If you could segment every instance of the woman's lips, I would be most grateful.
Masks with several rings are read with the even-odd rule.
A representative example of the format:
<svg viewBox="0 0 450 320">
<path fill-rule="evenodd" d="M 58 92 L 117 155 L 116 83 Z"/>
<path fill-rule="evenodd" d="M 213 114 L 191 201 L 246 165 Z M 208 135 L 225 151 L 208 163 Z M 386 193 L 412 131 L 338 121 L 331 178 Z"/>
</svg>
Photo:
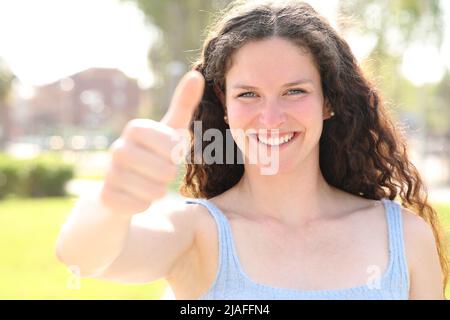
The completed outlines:
<svg viewBox="0 0 450 320">
<path fill-rule="evenodd" d="M 253 134 L 249 135 L 251 139 L 252 139 L 258 143 L 258 145 L 263 145 L 263 146 L 272 148 L 273 147 L 283 148 L 291 144 L 300 136 L 301 132 L 294 131 L 296 132 L 288 132 L 277 134 L 268 135 L 264 134 L 264 135 Z"/>
</svg>

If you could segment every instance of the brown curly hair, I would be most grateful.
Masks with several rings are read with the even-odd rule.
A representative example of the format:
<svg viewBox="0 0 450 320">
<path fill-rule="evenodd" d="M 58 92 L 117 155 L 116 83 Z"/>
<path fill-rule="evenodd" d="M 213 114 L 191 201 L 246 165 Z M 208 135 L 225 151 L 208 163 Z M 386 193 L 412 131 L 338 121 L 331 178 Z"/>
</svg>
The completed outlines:
<svg viewBox="0 0 450 320">
<path fill-rule="evenodd" d="M 331 185 L 352 194 L 375 200 L 400 198 L 402 206 L 409 208 L 431 225 L 435 237 L 444 278 L 444 297 L 448 274 L 448 266 L 444 236 L 439 226 L 437 214 L 428 201 L 427 190 L 417 170 L 408 158 L 407 147 L 403 134 L 389 117 L 375 87 L 363 74 L 348 44 L 309 4 L 297 1 L 278 3 L 269 2 L 253 4 L 234 2 L 225 9 L 210 30 L 199 59 L 192 67 L 204 75 L 206 82 L 203 98 L 192 118 L 190 158 L 194 160 L 196 147 L 204 149 L 208 144 L 200 136 L 194 137 L 194 121 L 202 121 L 202 133 L 211 128 L 219 129 L 225 137 L 230 129 L 224 120 L 225 108 L 220 97 L 225 91 L 225 76 L 230 66 L 233 53 L 250 41 L 261 40 L 276 36 L 289 40 L 311 53 L 320 73 L 324 97 L 334 110 L 336 115 L 331 121 L 325 121 L 320 142 L 320 169 L 326 181 Z M 211 198 L 224 192 L 234 186 L 243 176 L 244 166 L 238 159 L 240 152 L 235 143 L 234 164 L 207 163 L 187 162 L 185 176 L 179 191 L 188 197 Z"/>
</svg>

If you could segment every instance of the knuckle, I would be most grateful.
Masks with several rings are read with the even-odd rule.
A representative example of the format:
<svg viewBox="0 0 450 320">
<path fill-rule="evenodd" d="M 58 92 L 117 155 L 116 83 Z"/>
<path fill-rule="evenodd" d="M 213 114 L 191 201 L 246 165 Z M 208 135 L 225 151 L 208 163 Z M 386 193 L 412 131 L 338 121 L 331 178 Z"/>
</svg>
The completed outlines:
<svg viewBox="0 0 450 320">
<path fill-rule="evenodd" d="M 138 197 L 137 197 L 134 199 L 137 206 L 138 206 L 142 209 L 141 210 L 147 209 L 150 204 L 153 201 L 154 197 L 149 194 L 151 193 L 147 193 L 147 194 L 145 197 L 141 195 Z"/>
<path fill-rule="evenodd" d="M 140 202 L 136 202 L 136 203 L 133 207 L 133 211 L 134 213 L 138 213 L 143 212 L 148 209 L 149 205 L 148 203 Z"/>
<path fill-rule="evenodd" d="M 159 177 L 165 182 L 169 182 L 173 180 L 177 177 L 178 173 L 177 166 L 172 164 L 165 161 L 160 163 L 155 167 L 156 172 L 157 172 Z"/>
<path fill-rule="evenodd" d="M 143 178 L 140 184 L 142 192 L 141 193 L 142 196 L 145 201 L 150 202 L 155 199 L 158 195 L 160 191 L 160 184 L 151 179 Z"/>
<path fill-rule="evenodd" d="M 105 177 L 105 185 L 110 186 L 115 186 L 118 181 L 120 181 L 120 177 L 121 173 L 115 165 L 112 165 L 108 171 Z"/>
<path fill-rule="evenodd" d="M 130 129 L 135 128 L 140 126 L 142 121 L 141 119 L 132 119 L 127 122 L 125 127 L 126 129 Z"/>
<path fill-rule="evenodd" d="M 155 121 L 151 119 L 141 119 L 137 118 L 135 119 L 129 120 L 126 124 L 123 131 L 123 136 L 128 137 L 134 137 L 139 134 L 145 130 L 150 129 L 154 129 L 157 125 L 158 127 L 158 122 Z"/>
<path fill-rule="evenodd" d="M 126 162 L 129 158 L 129 153 L 130 151 L 128 146 L 124 141 L 116 146 L 112 152 L 111 158 L 113 163 L 119 163 Z"/>
<path fill-rule="evenodd" d="M 110 146 L 109 150 L 112 154 L 113 153 L 117 150 L 121 148 L 123 144 L 123 139 L 121 138 L 119 138 L 115 140 Z"/>
<path fill-rule="evenodd" d="M 100 199 L 102 203 L 110 205 L 113 203 L 114 203 L 114 198 L 115 198 L 112 193 L 111 187 L 105 183 L 105 184 L 101 190 L 100 195 Z"/>
<path fill-rule="evenodd" d="M 135 135 L 139 129 L 141 125 L 141 121 L 138 119 L 133 119 L 129 121 L 128 121 L 123 131 L 123 135 L 126 137 L 131 137 Z"/>
<path fill-rule="evenodd" d="M 153 194 L 152 192 L 153 198 L 161 198 L 165 196 L 167 192 L 166 188 L 162 186 L 158 186 L 158 187 L 153 189 Z"/>
<path fill-rule="evenodd" d="M 172 180 L 176 179 L 178 173 L 177 171 L 177 167 L 175 165 L 171 165 L 167 167 L 166 174 L 168 179 Z"/>
</svg>

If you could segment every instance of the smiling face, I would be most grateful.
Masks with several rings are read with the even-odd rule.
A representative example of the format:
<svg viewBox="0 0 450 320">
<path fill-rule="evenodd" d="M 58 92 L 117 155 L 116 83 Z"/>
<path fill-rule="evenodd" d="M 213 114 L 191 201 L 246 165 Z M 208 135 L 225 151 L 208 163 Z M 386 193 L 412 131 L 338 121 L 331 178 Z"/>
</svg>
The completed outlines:
<svg viewBox="0 0 450 320">
<path fill-rule="evenodd" d="M 328 118 L 328 111 L 325 105 L 322 91 L 320 75 L 310 53 L 288 40 L 276 37 L 268 39 L 247 43 L 233 55 L 231 66 L 226 75 L 226 105 L 229 124 L 234 140 L 247 160 L 255 150 L 254 146 L 268 148 L 269 156 L 275 149 L 270 145 L 276 145 L 279 167 L 279 171 L 290 171 L 315 152 L 318 161 L 318 146 L 323 126 L 323 120 Z M 260 134 L 251 134 L 255 132 Z"/>
</svg>

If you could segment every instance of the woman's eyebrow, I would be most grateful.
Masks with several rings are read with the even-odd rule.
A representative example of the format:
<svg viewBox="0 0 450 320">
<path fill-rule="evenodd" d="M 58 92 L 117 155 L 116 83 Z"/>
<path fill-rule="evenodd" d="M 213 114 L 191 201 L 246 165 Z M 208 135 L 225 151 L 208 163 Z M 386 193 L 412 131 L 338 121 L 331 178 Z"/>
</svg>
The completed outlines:
<svg viewBox="0 0 450 320">
<path fill-rule="evenodd" d="M 313 81 L 309 79 L 302 79 L 298 80 L 284 84 L 282 87 L 288 87 L 305 84 L 306 83 L 313 84 Z M 234 85 L 233 84 L 232 89 L 244 89 L 249 90 L 258 89 L 257 87 L 249 85 L 238 83 Z"/>
</svg>

